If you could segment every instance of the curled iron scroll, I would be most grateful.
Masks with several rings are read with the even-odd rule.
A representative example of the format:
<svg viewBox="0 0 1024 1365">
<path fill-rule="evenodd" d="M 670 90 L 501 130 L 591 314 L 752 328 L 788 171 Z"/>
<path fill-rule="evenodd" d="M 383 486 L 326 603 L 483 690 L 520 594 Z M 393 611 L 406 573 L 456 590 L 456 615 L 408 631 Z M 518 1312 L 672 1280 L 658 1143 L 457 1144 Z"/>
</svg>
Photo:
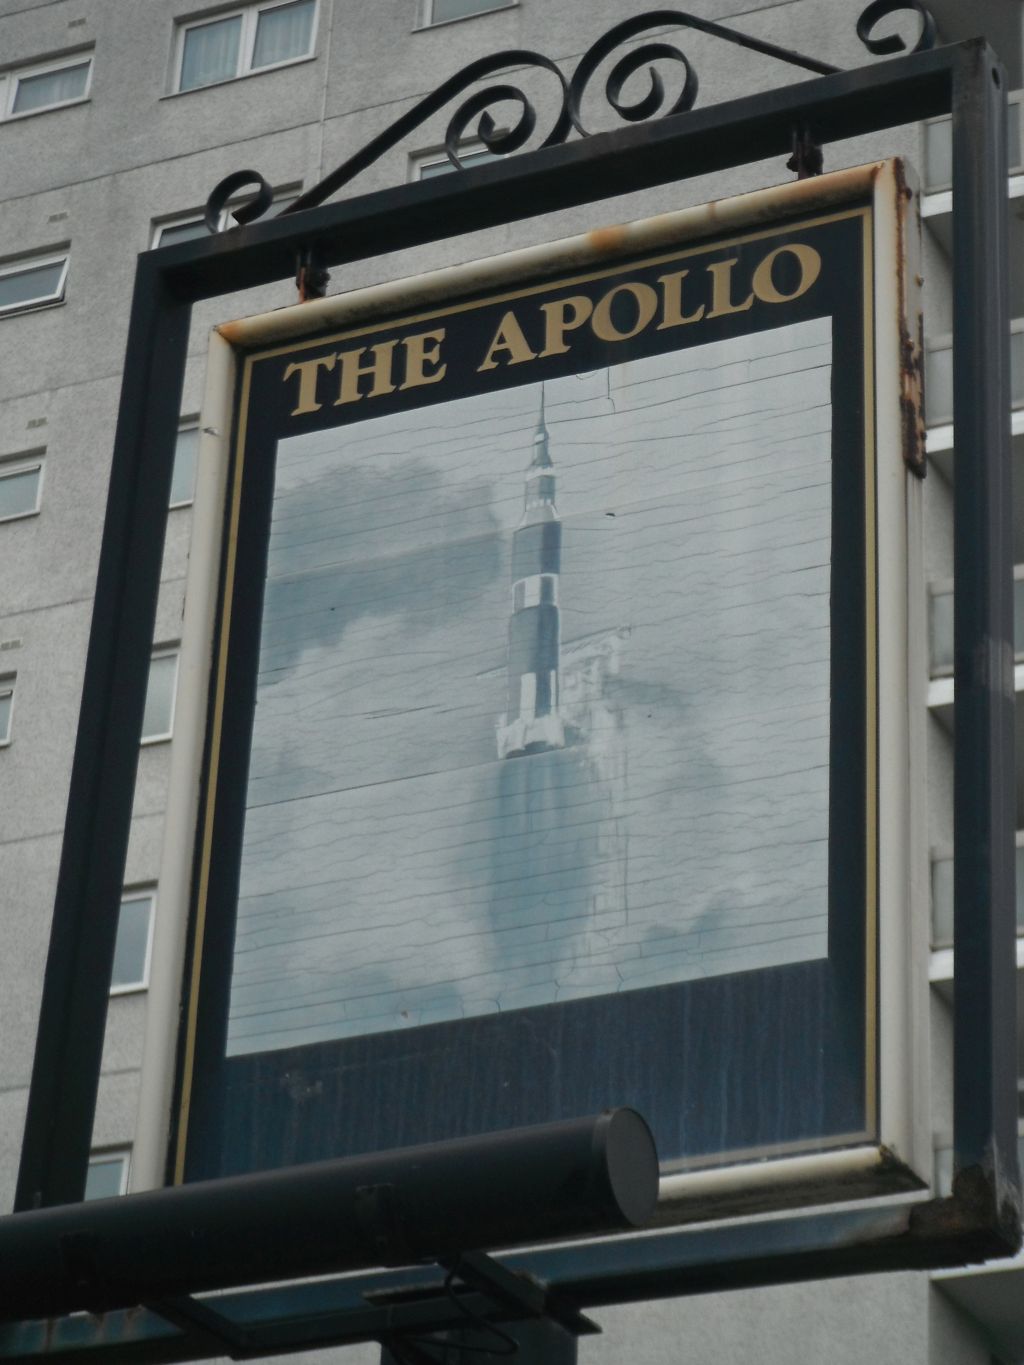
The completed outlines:
<svg viewBox="0 0 1024 1365">
<path fill-rule="evenodd" d="M 477 60 L 445 82 L 281 212 L 289 214 L 319 205 L 449 104 L 454 103 L 473 86 L 503 71 L 535 68 L 554 75 L 560 96 L 550 128 L 540 146 L 564 144 L 574 129 L 582 137 L 589 136 L 582 122 L 581 106 L 586 89 L 599 67 L 619 47 L 650 29 L 688 28 L 820 75 L 836 74 L 840 68 L 679 10 L 659 9 L 635 16 L 612 27 L 583 54 L 570 80 L 553 60 L 531 50 L 511 49 Z M 609 105 L 624 121 L 635 122 L 685 113 L 695 105 L 698 91 L 698 74 L 682 50 L 659 37 L 628 50 L 613 63 L 603 91 Z M 539 116 L 527 93 L 505 80 L 473 92 L 457 107 L 448 124 L 443 145 L 454 169 L 462 170 L 459 148 L 470 131 L 489 151 L 501 157 L 521 149 L 534 134 Z M 919 15 L 922 28 L 914 52 L 935 45 L 935 23 L 921 0 L 872 0 L 857 22 L 858 38 L 877 56 L 906 50 L 906 43 L 895 35 L 874 39 L 871 33 L 880 20 L 902 10 Z M 208 200 L 205 218 L 209 231 L 216 232 L 227 201 L 246 185 L 257 185 L 257 194 L 232 214 L 239 223 L 250 222 L 268 210 L 273 193 L 258 172 L 244 170 L 219 182 Z M 667 61 L 683 67 L 682 89 L 668 108 L 664 80 L 654 63 Z M 650 82 L 646 93 L 628 102 L 622 94 L 628 80 L 646 66 Z M 499 103 L 519 106 L 513 126 L 499 128 L 491 109 Z"/>
<path fill-rule="evenodd" d="M 255 220 L 269 209 L 273 201 L 273 190 L 260 173 L 253 170 L 241 170 L 220 181 L 207 200 L 204 216 L 204 221 L 209 232 L 216 233 L 220 228 L 221 217 L 229 201 L 248 186 L 255 186 L 256 190 L 252 197 L 232 210 L 232 215 L 238 224 L 242 224 Z"/>
<path fill-rule="evenodd" d="M 687 57 L 680 49 L 666 42 L 650 42 L 629 51 L 615 63 L 605 82 L 605 95 L 610 106 L 626 121 L 639 122 L 657 115 L 664 116 L 687 111 L 694 106 L 698 91 L 698 76 Z M 575 126 L 583 131 L 580 106 L 586 88 L 601 63 L 618 47 L 643 31 L 686 21 L 690 17 L 675 11 L 654 11 L 622 22 L 611 29 L 591 46 L 580 60 L 570 82 L 570 109 Z M 685 73 L 682 91 L 669 109 L 661 110 L 665 100 L 664 81 L 653 63 L 660 58 L 681 64 Z M 647 94 L 630 104 L 623 101 L 622 92 L 627 80 L 644 66 L 648 66 L 650 81 Z"/>
<path fill-rule="evenodd" d="M 914 13 L 919 17 L 921 26 L 918 39 L 911 51 L 916 52 L 931 49 L 936 44 L 936 25 L 933 17 L 920 0 L 873 0 L 858 18 L 856 29 L 858 38 L 873 55 L 888 55 L 906 51 L 908 45 L 896 33 L 878 39 L 871 36 L 872 31 L 880 20 L 896 13 Z"/>
</svg>

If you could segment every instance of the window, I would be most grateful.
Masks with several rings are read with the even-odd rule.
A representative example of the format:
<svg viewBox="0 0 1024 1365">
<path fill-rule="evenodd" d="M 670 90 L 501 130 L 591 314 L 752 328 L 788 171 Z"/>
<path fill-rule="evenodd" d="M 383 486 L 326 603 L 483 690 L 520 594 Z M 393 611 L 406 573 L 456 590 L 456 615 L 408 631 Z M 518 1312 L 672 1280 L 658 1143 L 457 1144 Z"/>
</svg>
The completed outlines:
<svg viewBox="0 0 1024 1365">
<path fill-rule="evenodd" d="M 423 26 L 431 26 L 481 14 L 491 11 L 511 7 L 518 0 L 424 0 Z"/>
<path fill-rule="evenodd" d="M 126 890 L 121 900 L 110 989 L 112 995 L 144 990 L 148 984 L 155 901 L 155 893 L 151 887 L 132 890 Z"/>
<path fill-rule="evenodd" d="M 932 677 L 952 676 L 954 664 L 954 588 L 952 579 L 943 579 L 930 585 L 929 601 L 930 667 Z M 1024 564 L 1015 564 L 1013 572 L 1013 601 L 1014 657 L 1017 662 L 1024 660 Z"/>
<path fill-rule="evenodd" d="M 38 512 L 42 474 L 42 455 L 31 458 L 23 456 L 0 462 L 0 522 L 30 516 Z"/>
<path fill-rule="evenodd" d="M 175 449 L 169 503 L 171 508 L 188 505 L 193 501 L 196 465 L 199 440 L 199 431 L 197 425 L 185 425 L 179 429 Z"/>
<path fill-rule="evenodd" d="M 198 209 L 191 212 L 154 224 L 151 246 L 155 247 L 171 245 L 209 236 L 203 215 Z M 276 216 L 299 197 L 299 187 L 290 187 L 286 192 L 276 192 L 271 215 Z M 222 212 L 218 221 L 217 231 L 222 231 L 238 225 L 232 215 L 232 210 L 240 205 L 244 200 L 231 201 Z"/>
<path fill-rule="evenodd" d="M 127 1189 L 130 1155 L 130 1147 L 93 1153 L 89 1158 L 84 1196 L 84 1200 L 91 1200 L 115 1197 L 125 1194 Z"/>
<path fill-rule="evenodd" d="M 953 853 L 951 847 L 943 846 L 933 852 L 931 868 L 932 934 L 932 948 L 940 948 L 953 946 Z M 1024 830 L 1018 829 L 1015 836 L 1015 856 L 1016 920 L 1018 936 L 1024 936 Z"/>
<path fill-rule="evenodd" d="M 151 659 L 145 702 L 141 740 L 144 744 L 170 739 L 172 731 L 178 660 L 178 649 L 174 647 L 161 649 L 154 652 Z"/>
<path fill-rule="evenodd" d="M 925 122 L 925 189 L 928 194 L 948 189 L 952 183 L 952 130 L 950 116 Z M 1022 152 L 1022 113 L 1023 109 L 1021 92 L 1015 92 L 1009 97 L 1008 144 L 1008 173 L 1017 174 L 1024 170 L 1024 156 Z"/>
<path fill-rule="evenodd" d="M 952 337 L 945 336 L 932 339 L 925 353 L 925 387 L 926 419 L 929 426 L 944 424 L 953 421 L 953 379 Z M 1011 378 L 1011 401 L 1014 408 L 1024 407 L 1024 318 L 1014 318 L 1011 323 L 1010 354 Z"/>
<path fill-rule="evenodd" d="M 456 169 L 444 151 L 428 153 L 415 159 L 413 163 L 413 178 L 422 180 L 450 173 Z M 463 169 L 501 159 L 497 154 L 480 145 L 473 145 L 457 151 Z"/>
<path fill-rule="evenodd" d="M 273 3 L 258 4 L 185 25 L 180 28 L 176 90 L 187 91 L 222 82 L 312 56 L 316 14 L 316 0 L 277 0 Z"/>
<path fill-rule="evenodd" d="M 83 101 L 87 98 L 91 76 L 92 56 L 79 54 L 74 57 L 41 63 L 0 73 L 0 118 L 11 118 Z"/>
<path fill-rule="evenodd" d="M 0 746 L 5 746 L 10 743 L 11 731 L 11 720 L 13 705 L 14 690 L 16 674 L 10 673 L 0 675 Z"/>
<path fill-rule="evenodd" d="M 0 265 L 0 314 L 18 312 L 63 302 L 68 263 L 67 253 L 60 255 L 26 258 L 15 262 Z"/>
</svg>

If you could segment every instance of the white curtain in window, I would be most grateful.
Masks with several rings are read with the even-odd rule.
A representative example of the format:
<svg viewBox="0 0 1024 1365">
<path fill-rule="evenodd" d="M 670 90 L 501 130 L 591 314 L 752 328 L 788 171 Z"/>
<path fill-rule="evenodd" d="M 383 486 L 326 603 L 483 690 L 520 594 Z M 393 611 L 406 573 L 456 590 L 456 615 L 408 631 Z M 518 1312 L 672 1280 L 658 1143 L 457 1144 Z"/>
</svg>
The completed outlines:
<svg viewBox="0 0 1024 1365">
<path fill-rule="evenodd" d="M 80 98 L 86 93 L 89 65 L 87 61 L 77 65 L 24 77 L 18 80 L 12 112 L 21 113 Z"/>
<path fill-rule="evenodd" d="M 297 0 L 295 2 L 259 12 L 252 63 L 254 69 L 305 55 L 310 51 L 315 0 Z"/>
<path fill-rule="evenodd" d="M 179 89 L 189 90 L 237 76 L 239 46 L 242 24 L 241 15 L 187 29 L 185 35 Z"/>
</svg>

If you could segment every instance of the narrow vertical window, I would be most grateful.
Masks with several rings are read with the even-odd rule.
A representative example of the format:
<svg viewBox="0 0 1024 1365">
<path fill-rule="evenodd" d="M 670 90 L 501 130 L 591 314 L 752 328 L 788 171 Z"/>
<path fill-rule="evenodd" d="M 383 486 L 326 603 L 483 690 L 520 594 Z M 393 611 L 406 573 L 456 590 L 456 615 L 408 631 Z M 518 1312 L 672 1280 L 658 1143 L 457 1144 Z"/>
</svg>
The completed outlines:
<svg viewBox="0 0 1024 1365">
<path fill-rule="evenodd" d="M 146 695 L 141 739 L 143 743 L 150 743 L 170 738 L 172 731 L 178 660 L 177 648 L 158 650 L 151 659 Z"/>
<path fill-rule="evenodd" d="M 112 995 L 144 990 L 148 984 L 154 915 L 155 895 L 151 887 L 125 891 L 121 901 L 110 990 Z"/>
<path fill-rule="evenodd" d="M 0 746 L 5 746 L 10 743 L 11 735 L 11 723 L 15 682 L 16 674 L 10 674 L 0 675 Z"/>
<path fill-rule="evenodd" d="M 171 508 L 187 505 L 193 501 L 199 434 L 197 426 L 184 426 L 179 430 L 176 442 L 169 503 Z"/>
</svg>

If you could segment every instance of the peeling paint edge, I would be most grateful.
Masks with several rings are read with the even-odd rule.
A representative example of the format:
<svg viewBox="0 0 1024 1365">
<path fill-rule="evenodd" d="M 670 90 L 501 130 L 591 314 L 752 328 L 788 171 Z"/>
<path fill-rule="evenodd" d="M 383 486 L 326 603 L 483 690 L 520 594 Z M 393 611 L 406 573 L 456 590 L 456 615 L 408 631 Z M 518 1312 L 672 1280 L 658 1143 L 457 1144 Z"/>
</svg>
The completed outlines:
<svg viewBox="0 0 1024 1365">
<path fill-rule="evenodd" d="M 233 346 L 248 348 L 289 337 L 332 328 L 422 306 L 529 277 L 538 278 L 570 268 L 602 265 L 635 253 L 701 239 L 718 232 L 777 220 L 781 216 L 819 210 L 872 193 L 876 179 L 888 162 L 875 162 L 818 177 L 784 184 L 623 224 L 603 225 L 579 235 L 424 274 L 364 288 L 220 324 L 215 331 Z"/>
</svg>

